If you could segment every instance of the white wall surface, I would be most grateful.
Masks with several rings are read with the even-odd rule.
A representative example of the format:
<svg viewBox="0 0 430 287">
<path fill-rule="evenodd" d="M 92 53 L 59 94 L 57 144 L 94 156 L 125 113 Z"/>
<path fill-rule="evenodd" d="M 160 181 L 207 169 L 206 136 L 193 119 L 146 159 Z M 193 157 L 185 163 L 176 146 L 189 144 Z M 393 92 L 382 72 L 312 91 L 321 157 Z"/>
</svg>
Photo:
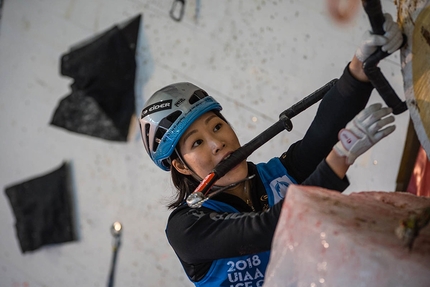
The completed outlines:
<svg viewBox="0 0 430 287">
<path fill-rule="evenodd" d="M 72 164 L 79 236 L 79 241 L 42 248 L 33 252 L 21 254 L 14 228 L 14 215 L 3 191 L 0 197 L 0 287 L 106 286 L 112 253 L 109 227 L 115 221 L 123 222 L 124 230 L 116 271 L 116 286 L 191 286 L 164 235 L 164 229 L 168 214 L 165 204 L 174 191 L 168 174 L 158 169 L 145 154 L 137 127 L 132 140 L 126 143 L 116 143 L 74 133 L 48 125 L 59 100 L 70 93 L 71 80 L 59 74 L 59 57 L 72 46 L 138 14 L 143 14 L 137 60 L 138 70 L 136 85 L 138 111 L 154 91 L 172 82 L 189 81 L 199 85 L 221 102 L 226 116 L 236 129 L 243 144 L 277 121 L 280 113 L 333 78 L 339 77 L 358 45 L 365 30 L 369 28 L 367 17 L 362 11 L 348 25 L 338 25 L 329 18 L 323 1 L 187 0 L 184 18 L 181 22 L 172 21 L 168 13 L 173 0 L 4 0 L 0 27 L 0 186 L 4 187 L 43 174 L 56 168 L 66 159 Z M 408 113 L 396 116 L 397 130 L 358 160 L 349 171 L 351 185 L 347 191 L 378 190 L 393 191 L 405 140 Z M 294 131 L 280 134 L 253 154 L 251 160 L 259 162 L 281 154 L 292 143 L 303 135 L 316 111 L 314 106 L 293 119 Z M 399 53 L 395 52 L 379 66 L 398 94 L 403 98 Z M 384 9 L 396 17 L 396 8 L 393 1 L 382 1 Z M 383 102 L 376 92 L 372 95 L 371 102 Z M 195 17 L 196 5 L 200 8 L 196 22 Z"/>
</svg>

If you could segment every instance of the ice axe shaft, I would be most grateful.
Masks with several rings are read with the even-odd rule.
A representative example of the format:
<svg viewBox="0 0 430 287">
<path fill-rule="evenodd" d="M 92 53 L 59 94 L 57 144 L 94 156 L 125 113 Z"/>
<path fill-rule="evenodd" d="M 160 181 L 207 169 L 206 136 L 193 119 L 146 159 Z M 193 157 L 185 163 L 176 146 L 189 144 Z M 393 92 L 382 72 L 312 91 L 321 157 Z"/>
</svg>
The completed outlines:
<svg viewBox="0 0 430 287">
<path fill-rule="evenodd" d="M 382 73 L 379 67 L 377 67 L 379 61 L 391 54 L 383 51 L 380 46 L 372 55 L 363 62 L 363 70 L 371 83 L 381 96 L 387 105 L 393 109 L 393 114 L 400 114 L 407 110 L 406 102 L 400 100 L 400 99 Z M 369 19 L 373 33 L 379 35 L 383 35 L 384 33 L 383 25 L 385 21 L 384 14 L 383 16 L 380 0 L 362 0 L 363 7 Z M 405 44 L 407 36 L 403 35 L 404 40 L 402 46 Z"/>
</svg>

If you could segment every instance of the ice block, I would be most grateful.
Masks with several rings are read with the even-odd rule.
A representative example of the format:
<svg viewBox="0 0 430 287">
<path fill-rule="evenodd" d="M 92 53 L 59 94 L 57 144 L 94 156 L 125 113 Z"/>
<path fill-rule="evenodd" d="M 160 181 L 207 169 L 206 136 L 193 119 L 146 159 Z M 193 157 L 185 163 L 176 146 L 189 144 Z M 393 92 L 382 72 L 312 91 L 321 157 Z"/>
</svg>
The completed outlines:
<svg viewBox="0 0 430 287">
<path fill-rule="evenodd" d="M 430 206 L 430 198 L 417 196 L 408 193 L 392 192 L 362 192 L 346 195 L 322 188 L 291 185 L 288 190 L 272 244 L 271 258 L 266 273 L 264 287 L 285 286 L 309 287 L 326 286 L 334 287 L 339 286 L 419 286 L 426 287 L 430 286 L 430 225 L 421 229 L 411 250 L 406 247 L 395 231 L 403 219 Z"/>
</svg>

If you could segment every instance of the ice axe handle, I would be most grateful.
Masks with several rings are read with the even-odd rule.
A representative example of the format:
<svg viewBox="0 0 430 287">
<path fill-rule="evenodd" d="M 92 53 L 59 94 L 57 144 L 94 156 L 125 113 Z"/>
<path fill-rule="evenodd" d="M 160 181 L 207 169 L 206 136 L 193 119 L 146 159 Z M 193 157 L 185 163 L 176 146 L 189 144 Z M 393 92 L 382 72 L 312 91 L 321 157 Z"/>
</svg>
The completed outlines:
<svg viewBox="0 0 430 287">
<path fill-rule="evenodd" d="M 380 60 L 381 60 L 389 55 L 389 53 L 382 51 L 380 46 L 377 51 L 367 58 L 363 63 L 363 68 L 364 72 L 369 79 L 369 80 L 381 96 L 387 105 L 393 109 L 393 114 L 400 114 L 407 110 L 406 102 L 400 100 L 400 99 L 384 76 L 381 71 L 377 66 Z M 383 25 L 385 21 L 385 18 L 383 14 L 380 0 L 362 0 L 363 8 L 368 16 L 373 33 L 379 35 L 383 35 L 384 33 Z M 403 44 L 406 42 L 406 36 L 402 35 L 404 39 Z"/>
<path fill-rule="evenodd" d="M 380 0 L 362 0 L 363 7 L 365 11 L 368 16 L 373 33 L 378 35 L 382 35 L 384 34 L 383 25 L 385 21 L 384 14 L 383 16 Z"/>
</svg>

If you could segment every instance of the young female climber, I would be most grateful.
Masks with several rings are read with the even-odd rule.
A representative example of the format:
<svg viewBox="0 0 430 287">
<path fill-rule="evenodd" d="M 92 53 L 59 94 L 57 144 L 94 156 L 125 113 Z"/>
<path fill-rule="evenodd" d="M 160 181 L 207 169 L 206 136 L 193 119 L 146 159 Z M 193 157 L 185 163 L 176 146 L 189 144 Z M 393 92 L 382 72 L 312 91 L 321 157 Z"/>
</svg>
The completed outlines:
<svg viewBox="0 0 430 287">
<path fill-rule="evenodd" d="M 141 132 L 145 148 L 153 162 L 163 170 L 170 170 L 173 183 L 178 191 L 175 199 L 168 207 L 174 209 L 169 218 L 166 230 L 167 237 L 190 280 L 197 286 L 263 286 L 265 271 L 269 260 L 271 244 L 283 201 L 290 184 L 312 185 L 342 191 L 349 185 L 346 172 L 355 159 L 380 140 L 394 131 L 393 116 L 389 116 L 391 109 L 375 104 L 365 108 L 373 88 L 362 70 L 362 62 L 381 45 L 384 51 L 392 53 L 402 45 L 402 35 L 397 25 L 388 14 L 384 25 L 385 36 L 369 35 L 359 48 L 334 87 L 325 95 L 318 108 L 317 114 L 303 139 L 291 145 L 285 153 L 264 163 L 255 164 L 244 160 L 216 182 L 215 188 L 232 185 L 232 187 L 206 201 L 198 208 L 191 208 L 184 202 L 188 195 L 193 192 L 200 182 L 218 163 L 240 147 L 237 136 L 221 113 L 221 105 L 200 88 L 190 83 L 178 83 L 167 86 L 156 92 L 146 103 L 140 119 Z"/>
</svg>

